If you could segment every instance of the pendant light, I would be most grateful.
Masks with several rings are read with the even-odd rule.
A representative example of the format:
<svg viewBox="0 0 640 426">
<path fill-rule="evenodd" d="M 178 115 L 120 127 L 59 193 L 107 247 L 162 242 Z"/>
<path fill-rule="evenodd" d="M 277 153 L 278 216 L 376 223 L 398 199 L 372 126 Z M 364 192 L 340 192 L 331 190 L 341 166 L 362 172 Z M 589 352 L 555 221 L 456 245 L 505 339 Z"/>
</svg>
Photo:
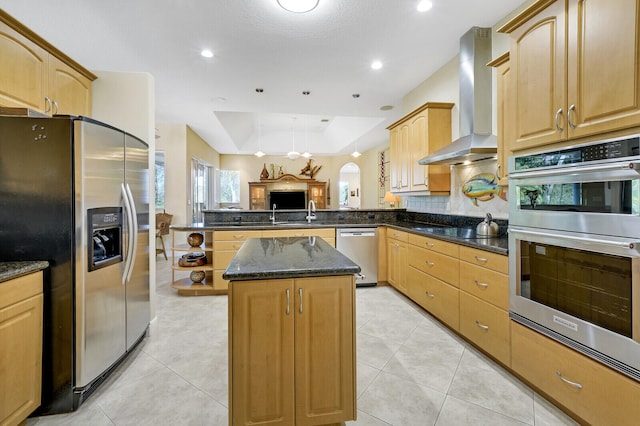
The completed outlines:
<svg viewBox="0 0 640 426">
<path fill-rule="evenodd" d="M 258 119 L 258 150 L 254 155 L 259 158 L 264 156 L 266 155 L 265 153 L 261 151 L 261 117 L 259 114 Z"/>
<path fill-rule="evenodd" d="M 355 158 L 357 158 L 361 156 L 361 154 L 358 150 L 357 141 L 356 139 L 355 145 L 355 149 L 353 153 L 351 153 L 351 156 Z M 355 100 L 357 100 L 360 96 L 360 94 L 359 94 L 355 93 L 357 94 L 352 94 L 352 98 Z M 358 109 L 356 108 L 355 108 L 356 110 Z"/>
<path fill-rule="evenodd" d="M 295 122 L 296 118 L 294 117 L 293 116 L 292 133 L 292 151 L 291 151 L 287 153 L 287 157 L 292 160 L 296 160 L 300 155 L 300 153 L 295 150 Z"/>
</svg>

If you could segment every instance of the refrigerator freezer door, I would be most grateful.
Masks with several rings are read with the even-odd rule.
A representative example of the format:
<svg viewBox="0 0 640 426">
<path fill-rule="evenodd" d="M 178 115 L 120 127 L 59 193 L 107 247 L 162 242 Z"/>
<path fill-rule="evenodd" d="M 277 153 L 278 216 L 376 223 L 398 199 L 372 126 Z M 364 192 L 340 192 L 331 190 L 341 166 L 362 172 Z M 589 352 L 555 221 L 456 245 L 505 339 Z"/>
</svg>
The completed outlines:
<svg viewBox="0 0 640 426">
<path fill-rule="evenodd" d="M 148 188 L 149 184 L 148 149 L 147 145 L 139 139 L 127 134 L 125 138 L 125 185 L 132 199 L 135 215 L 133 222 L 137 224 L 135 237 L 131 240 L 135 242 L 134 257 L 131 261 L 131 267 L 126 284 L 126 314 L 127 320 L 126 345 L 128 351 L 144 334 L 150 321 L 149 263 L 149 208 L 150 204 Z"/>
<path fill-rule="evenodd" d="M 75 213 L 76 219 L 76 366 L 75 388 L 83 388 L 89 384 L 123 356 L 126 351 L 126 335 L 125 288 L 122 282 L 123 261 L 89 273 L 87 249 L 89 232 L 87 214 L 88 209 L 121 205 L 120 187 L 124 177 L 124 133 L 114 128 L 89 121 L 74 120 L 75 179 L 76 203 Z"/>
</svg>

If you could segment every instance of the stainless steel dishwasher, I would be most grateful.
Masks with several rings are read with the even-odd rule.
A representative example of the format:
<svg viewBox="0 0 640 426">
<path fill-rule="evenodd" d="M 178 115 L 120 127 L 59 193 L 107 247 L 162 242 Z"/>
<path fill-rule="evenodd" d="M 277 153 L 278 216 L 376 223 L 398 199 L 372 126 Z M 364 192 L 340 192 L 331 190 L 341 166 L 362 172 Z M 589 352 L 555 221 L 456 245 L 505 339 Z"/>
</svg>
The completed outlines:
<svg viewBox="0 0 640 426">
<path fill-rule="evenodd" d="M 361 270 L 360 274 L 356 274 L 356 286 L 377 286 L 378 251 L 378 239 L 377 228 L 338 228 L 336 231 L 336 249 L 360 266 Z"/>
</svg>

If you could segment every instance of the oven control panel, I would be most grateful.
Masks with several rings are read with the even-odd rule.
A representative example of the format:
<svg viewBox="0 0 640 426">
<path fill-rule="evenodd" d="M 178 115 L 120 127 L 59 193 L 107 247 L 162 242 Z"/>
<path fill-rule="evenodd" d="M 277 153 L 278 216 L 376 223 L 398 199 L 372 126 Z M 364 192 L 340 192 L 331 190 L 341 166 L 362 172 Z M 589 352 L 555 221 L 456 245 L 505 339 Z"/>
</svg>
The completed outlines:
<svg viewBox="0 0 640 426">
<path fill-rule="evenodd" d="M 528 170 L 545 167 L 564 166 L 574 164 L 579 164 L 631 157 L 636 157 L 640 156 L 640 136 L 635 136 L 626 138 L 603 141 L 562 149 L 517 157 L 515 156 L 514 171 Z"/>
</svg>

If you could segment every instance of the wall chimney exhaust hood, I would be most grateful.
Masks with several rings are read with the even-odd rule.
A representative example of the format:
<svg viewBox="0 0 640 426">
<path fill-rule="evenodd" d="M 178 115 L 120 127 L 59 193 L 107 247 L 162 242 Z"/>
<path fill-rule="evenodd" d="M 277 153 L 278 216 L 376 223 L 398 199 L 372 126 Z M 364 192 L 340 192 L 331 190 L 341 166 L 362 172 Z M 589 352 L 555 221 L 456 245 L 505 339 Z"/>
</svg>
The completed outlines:
<svg viewBox="0 0 640 426">
<path fill-rule="evenodd" d="M 422 165 L 437 164 L 459 164 L 497 157 L 497 137 L 491 133 L 492 95 L 492 69 L 486 65 L 491 59 L 491 28 L 473 27 L 460 38 L 460 67 L 459 84 L 460 88 L 459 111 L 460 138 L 417 162 Z"/>
</svg>

